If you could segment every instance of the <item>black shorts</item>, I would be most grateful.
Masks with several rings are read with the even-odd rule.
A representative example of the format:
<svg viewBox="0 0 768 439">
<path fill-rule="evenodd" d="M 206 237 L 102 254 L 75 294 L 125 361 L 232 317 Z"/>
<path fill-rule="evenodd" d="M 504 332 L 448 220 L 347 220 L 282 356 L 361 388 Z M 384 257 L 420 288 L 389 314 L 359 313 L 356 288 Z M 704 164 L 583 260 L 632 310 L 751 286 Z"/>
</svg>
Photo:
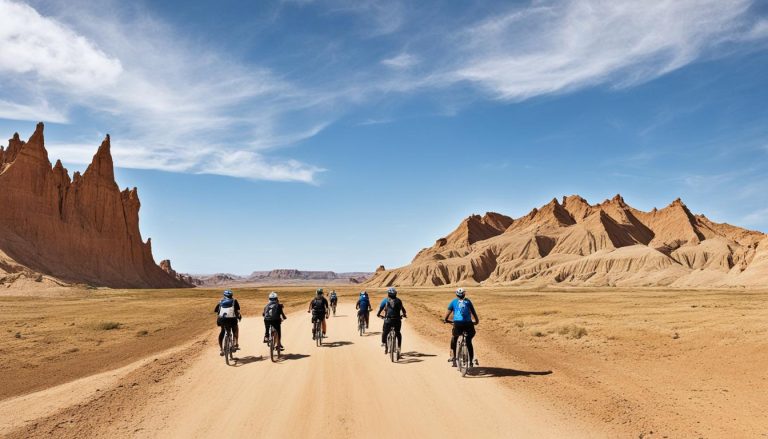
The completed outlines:
<svg viewBox="0 0 768 439">
<path fill-rule="evenodd" d="M 456 337 L 460 336 L 465 330 L 470 338 L 474 337 L 476 333 L 475 328 L 473 323 L 469 322 L 454 322 L 452 336 Z"/>
<path fill-rule="evenodd" d="M 237 328 L 238 326 L 238 319 L 236 318 L 223 318 L 219 317 L 218 319 L 217 317 L 217 325 L 223 328 Z"/>
<path fill-rule="evenodd" d="M 315 323 L 316 321 L 320 321 L 324 320 L 325 316 L 325 313 L 321 314 L 317 314 L 313 313 L 312 316 L 312 322 Z"/>
</svg>

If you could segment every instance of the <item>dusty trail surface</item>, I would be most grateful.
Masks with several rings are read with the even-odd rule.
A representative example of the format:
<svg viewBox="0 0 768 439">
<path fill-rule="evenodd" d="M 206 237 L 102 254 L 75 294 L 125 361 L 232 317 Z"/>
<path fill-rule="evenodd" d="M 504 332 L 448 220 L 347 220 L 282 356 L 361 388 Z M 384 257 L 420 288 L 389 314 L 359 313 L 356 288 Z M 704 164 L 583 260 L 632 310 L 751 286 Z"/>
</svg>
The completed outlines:
<svg viewBox="0 0 768 439">
<path fill-rule="evenodd" d="M 370 334 L 362 337 L 356 333 L 355 311 L 351 305 L 340 305 L 336 316 L 328 320 L 328 338 L 322 347 L 314 346 L 308 314 L 302 312 L 290 314 L 282 332 L 287 353 L 279 363 L 271 363 L 263 338 L 263 322 L 257 318 L 243 319 L 240 359 L 235 367 L 225 365 L 214 343 L 208 343 L 186 368 L 172 368 L 173 380 L 153 372 L 155 385 L 127 384 L 126 396 L 117 396 L 89 411 L 88 403 L 78 411 L 79 420 L 68 428 L 61 428 L 67 421 L 67 411 L 40 422 L 36 428 L 17 432 L 18 438 L 50 434 L 53 427 L 57 437 L 76 437 L 84 433 L 91 437 L 407 437 L 443 437 L 461 435 L 472 437 L 595 437 L 600 434 L 573 419 L 565 419 L 551 409 L 499 385 L 494 378 L 463 378 L 446 363 L 445 350 L 421 338 L 404 323 L 403 359 L 397 364 L 391 363 L 380 347 L 380 320 L 372 318 Z M 142 398 L 135 396 L 142 391 L 146 393 Z M 77 426 L 88 425 L 86 432 Z"/>
</svg>

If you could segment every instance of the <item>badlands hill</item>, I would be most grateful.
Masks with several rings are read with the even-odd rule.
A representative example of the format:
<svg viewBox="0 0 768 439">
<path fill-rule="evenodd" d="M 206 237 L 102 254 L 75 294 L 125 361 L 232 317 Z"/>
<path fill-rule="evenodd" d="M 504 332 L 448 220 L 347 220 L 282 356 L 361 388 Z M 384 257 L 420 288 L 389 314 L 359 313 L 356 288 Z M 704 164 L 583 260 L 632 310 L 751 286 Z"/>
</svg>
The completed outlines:
<svg viewBox="0 0 768 439">
<path fill-rule="evenodd" d="M 152 254 L 150 240 L 143 242 L 139 229 L 139 213 L 140 203 L 136 188 L 120 191 L 115 181 L 109 136 L 104 140 L 84 173 L 75 172 L 72 179 L 59 160 L 52 167 L 44 145 L 43 124 L 39 123 L 29 141 L 23 142 L 16 133 L 9 141 L 7 148 L 0 147 L 0 285 L 8 286 L 14 283 L 43 282 L 61 284 L 76 283 L 121 288 L 166 288 L 191 286 L 181 278 L 170 274 L 155 263 Z"/>
<path fill-rule="evenodd" d="M 765 234 L 725 224 L 714 223 L 702 215 L 693 215 L 681 200 L 677 199 L 665 208 L 644 212 L 628 206 L 620 195 L 596 205 L 590 204 L 579 195 L 554 200 L 539 209 L 534 208 L 528 215 L 515 219 L 496 213 L 469 216 L 450 234 L 437 240 L 433 246 L 420 251 L 409 265 L 397 269 L 377 271 L 367 284 L 373 286 L 502 285 L 519 284 L 593 286 L 652 286 L 699 287 L 765 286 L 768 281 L 768 238 Z"/>
<path fill-rule="evenodd" d="M 364 282 L 370 278 L 373 273 L 357 272 L 338 273 L 331 271 L 310 271 L 294 269 L 276 269 L 269 271 L 255 271 L 246 276 L 242 276 L 226 273 L 219 273 L 211 275 L 190 275 L 190 281 L 198 285 L 213 286 L 242 285 L 297 285 L 301 284 L 312 285 L 322 285 L 328 283 L 334 284 L 347 283 L 356 284 Z"/>
</svg>

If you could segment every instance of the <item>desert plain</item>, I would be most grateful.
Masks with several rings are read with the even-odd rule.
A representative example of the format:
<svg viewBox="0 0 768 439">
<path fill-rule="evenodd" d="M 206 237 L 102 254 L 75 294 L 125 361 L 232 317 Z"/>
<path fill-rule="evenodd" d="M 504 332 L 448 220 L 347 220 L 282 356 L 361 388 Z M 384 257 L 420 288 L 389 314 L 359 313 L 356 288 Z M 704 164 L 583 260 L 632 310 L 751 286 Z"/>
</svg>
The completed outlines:
<svg viewBox="0 0 768 439">
<path fill-rule="evenodd" d="M 354 305 L 360 287 L 339 285 L 339 314 L 330 318 L 326 349 L 311 345 L 307 307 L 313 287 L 236 288 L 244 316 L 240 363 L 228 368 L 217 354 L 214 308 L 220 289 L 138 290 L 72 288 L 49 294 L 0 296 L 0 377 L 0 435 L 7 437 L 161 437 L 165 434 L 204 436 L 200 429 L 162 430 L 174 426 L 168 418 L 192 408 L 213 414 L 225 410 L 210 393 L 216 379 L 235 379 L 242 385 L 240 398 L 226 397 L 226 404 L 254 411 L 254 416 L 237 417 L 233 422 L 248 428 L 230 430 L 231 436 L 250 436 L 278 421 L 265 415 L 260 398 L 289 405 L 295 399 L 329 408 L 302 412 L 302 405 L 274 412 L 286 425 L 271 435 L 288 437 L 293 416 L 310 416 L 301 423 L 319 438 L 339 434 L 380 438 L 387 432 L 331 417 L 348 411 L 333 409 L 333 401 L 360 403 L 350 410 L 379 416 L 396 409 L 408 436 L 439 436 L 451 410 L 482 418 L 470 428 L 480 437 L 498 437 L 504 432 L 522 437 L 767 437 L 768 420 L 763 411 L 768 402 L 768 329 L 768 291 L 755 289 L 693 290 L 654 288 L 563 288 L 523 289 L 479 286 L 468 290 L 481 318 L 475 343 L 479 365 L 464 379 L 447 365 L 449 327 L 441 322 L 452 288 L 402 288 L 399 293 L 409 313 L 404 325 L 404 362 L 389 364 L 379 350 L 380 321 L 372 317 L 369 335 L 360 338 L 355 332 Z M 272 363 L 260 339 L 264 329 L 260 314 L 270 290 L 277 288 L 290 318 L 284 322 L 286 354 L 280 363 Z M 523 429 L 494 429 L 495 415 L 482 410 L 484 398 L 494 401 L 500 416 Z M 464 404 L 452 399 L 452 387 L 462 386 Z M 408 395 L 408 389 L 435 385 L 422 391 L 431 395 Z M 374 304 L 383 296 L 383 289 L 370 289 Z M 190 411 L 186 425 L 203 415 Z M 381 384 L 400 379 L 403 387 Z"/>
</svg>

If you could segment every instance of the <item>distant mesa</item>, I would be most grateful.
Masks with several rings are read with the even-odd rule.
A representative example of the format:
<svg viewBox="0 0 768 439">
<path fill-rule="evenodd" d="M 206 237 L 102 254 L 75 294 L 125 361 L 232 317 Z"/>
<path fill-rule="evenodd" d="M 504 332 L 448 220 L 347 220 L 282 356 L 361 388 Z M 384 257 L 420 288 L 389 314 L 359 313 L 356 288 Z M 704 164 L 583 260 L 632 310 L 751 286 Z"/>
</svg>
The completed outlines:
<svg viewBox="0 0 768 439">
<path fill-rule="evenodd" d="M 331 271 L 307 271 L 295 269 L 276 269 L 268 271 L 255 271 L 246 276 L 242 276 L 225 273 L 221 273 L 210 275 L 184 275 L 190 277 L 197 283 L 204 286 L 259 285 L 282 285 L 303 284 L 322 285 L 326 283 L 335 284 L 359 284 L 368 280 L 374 274 L 365 272 L 352 272 L 338 273 Z"/>
<path fill-rule="evenodd" d="M 103 141 L 83 175 L 77 172 L 71 178 L 60 160 L 51 166 L 44 144 L 43 124 L 39 123 L 35 131 L 27 142 L 22 141 L 17 133 L 9 140 L 7 148 L 0 146 L 0 285 L 7 286 L 24 281 L 46 282 L 64 285 L 73 283 L 120 288 L 167 288 L 192 286 L 184 279 L 175 275 L 168 262 L 165 270 L 155 263 L 152 255 L 151 240 L 143 241 L 139 228 L 139 214 L 140 202 L 136 188 L 120 191 L 115 181 L 109 134 Z"/>
<path fill-rule="evenodd" d="M 765 234 L 726 224 L 713 223 L 703 215 L 693 215 L 679 197 L 665 208 L 644 212 L 633 208 L 619 195 L 594 205 L 576 194 L 552 201 L 517 219 L 493 212 L 467 217 L 453 232 L 437 240 L 433 246 L 420 251 L 409 265 L 391 270 L 378 269 L 367 285 L 374 286 L 505 285 L 634 286 L 709 287 L 764 286 L 768 277 L 768 240 Z"/>
</svg>

